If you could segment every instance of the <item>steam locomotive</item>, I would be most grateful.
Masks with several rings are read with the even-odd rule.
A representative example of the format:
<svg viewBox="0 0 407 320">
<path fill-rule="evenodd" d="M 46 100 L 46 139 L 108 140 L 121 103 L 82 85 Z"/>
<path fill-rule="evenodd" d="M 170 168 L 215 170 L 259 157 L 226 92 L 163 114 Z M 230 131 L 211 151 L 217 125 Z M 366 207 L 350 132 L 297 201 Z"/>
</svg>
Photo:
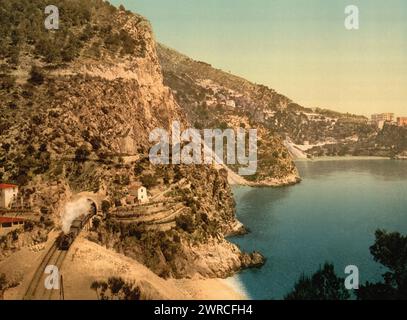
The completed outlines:
<svg viewBox="0 0 407 320">
<path fill-rule="evenodd" d="M 64 232 L 61 232 L 56 241 L 58 249 L 67 251 L 70 247 L 83 228 L 89 221 L 92 216 L 96 214 L 96 207 L 93 202 L 91 204 L 91 208 L 87 214 L 74 220 L 71 225 L 69 233 L 65 234 Z"/>
</svg>

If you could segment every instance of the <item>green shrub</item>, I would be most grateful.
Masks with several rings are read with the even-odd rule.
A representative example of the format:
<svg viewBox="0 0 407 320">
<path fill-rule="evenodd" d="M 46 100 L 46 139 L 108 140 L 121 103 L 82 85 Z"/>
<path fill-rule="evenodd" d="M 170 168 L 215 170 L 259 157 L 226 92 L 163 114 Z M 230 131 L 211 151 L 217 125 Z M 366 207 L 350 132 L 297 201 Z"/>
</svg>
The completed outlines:
<svg viewBox="0 0 407 320">
<path fill-rule="evenodd" d="M 87 161 L 88 157 L 89 157 L 90 153 L 86 147 L 84 146 L 82 146 L 76 150 L 75 155 L 75 161 L 78 162 L 82 163 Z"/>
<path fill-rule="evenodd" d="M 192 215 L 188 214 L 183 214 L 176 218 L 176 226 L 181 229 L 189 233 L 192 233 L 195 229 L 194 219 L 193 219 Z"/>
<path fill-rule="evenodd" d="M 153 175 L 149 174 L 146 174 L 141 177 L 141 181 L 143 185 L 144 186 L 149 189 L 150 188 L 155 187 L 158 183 L 157 177 Z"/>
<path fill-rule="evenodd" d="M 29 82 L 35 85 L 40 85 L 44 83 L 44 74 L 40 68 L 36 66 L 34 66 L 31 68 Z"/>
</svg>

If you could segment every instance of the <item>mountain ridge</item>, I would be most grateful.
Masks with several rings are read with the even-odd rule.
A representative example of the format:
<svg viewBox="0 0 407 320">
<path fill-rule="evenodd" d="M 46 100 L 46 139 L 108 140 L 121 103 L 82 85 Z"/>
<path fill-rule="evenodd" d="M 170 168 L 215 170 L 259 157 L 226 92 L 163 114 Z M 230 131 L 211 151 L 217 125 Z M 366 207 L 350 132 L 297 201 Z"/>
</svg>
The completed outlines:
<svg viewBox="0 0 407 320">
<path fill-rule="evenodd" d="M 268 137 L 279 137 L 282 141 L 276 143 L 270 149 L 283 150 L 281 144 L 286 145 L 294 158 L 301 152 L 301 157 L 338 156 L 379 156 L 395 158 L 403 156 L 407 149 L 405 142 L 407 127 L 397 127 L 393 125 L 386 125 L 383 131 L 377 125 L 371 124 L 365 116 L 348 113 L 343 113 L 327 109 L 303 107 L 289 98 L 266 86 L 254 83 L 243 78 L 213 67 L 207 63 L 195 60 L 163 44 L 158 44 L 158 55 L 163 69 L 165 84 L 173 89 L 176 98 L 179 104 L 185 111 L 191 123 L 198 127 L 202 126 L 215 127 L 220 125 L 226 126 L 233 117 L 242 119 L 246 122 L 251 122 L 252 127 L 262 128 L 268 133 Z M 212 123 L 206 120 L 208 111 L 214 113 L 216 118 L 224 118 L 224 122 Z M 261 168 L 263 175 L 260 179 L 255 179 L 259 184 L 267 179 L 267 171 L 269 177 L 273 176 L 269 168 Z M 287 169 L 290 164 L 281 162 L 280 170 L 288 175 Z M 272 153 L 267 152 L 261 156 L 264 160 L 273 158 Z"/>
</svg>

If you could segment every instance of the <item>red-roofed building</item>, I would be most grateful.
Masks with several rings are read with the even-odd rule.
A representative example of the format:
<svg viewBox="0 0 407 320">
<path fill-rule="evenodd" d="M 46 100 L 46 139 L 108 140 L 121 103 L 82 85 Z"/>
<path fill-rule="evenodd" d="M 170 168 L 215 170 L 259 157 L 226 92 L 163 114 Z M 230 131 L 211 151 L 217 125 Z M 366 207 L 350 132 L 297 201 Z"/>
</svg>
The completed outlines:
<svg viewBox="0 0 407 320">
<path fill-rule="evenodd" d="M 18 190 L 18 186 L 13 184 L 0 184 L 0 208 L 6 209 L 10 209 L 13 203 L 17 200 Z"/>
<path fill-rule="evenodd" d="M 407 117 L 399 117 L 398 116 L 397 121 L 398 126 L 407 126 Z"/>
<path fill-rule="evenodd" d="M 9 228 L 14 226 L 23 225 L 24 225 L 25 220 L 21 218 L 5 217 L 0 217 L 0 228 Z"/>
</svg>

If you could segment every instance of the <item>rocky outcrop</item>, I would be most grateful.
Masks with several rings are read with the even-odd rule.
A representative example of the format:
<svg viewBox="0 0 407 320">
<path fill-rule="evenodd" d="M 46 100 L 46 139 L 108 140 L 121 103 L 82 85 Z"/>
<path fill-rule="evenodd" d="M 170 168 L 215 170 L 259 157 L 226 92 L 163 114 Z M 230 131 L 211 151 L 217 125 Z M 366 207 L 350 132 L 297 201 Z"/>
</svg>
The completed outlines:
<svg viewBox="0 0 407 320">
<path fill-rule="evenodd" d="M 0 90 L 0 99 L 5 102 L 0 113 L 0 179 L 18 183 L 21 191 L 29 193 L 38 219 L 51 219 L 58 229 L 61 208 L 73 195 L 83 192 L 103 194 L 110 206 L 121 206 L 131 184 L 139 183 L 145 175 L 151 186 L 163 189 L 174 184 L 178 185 L 167 197 L 167 202 L 178 201 L 186 212 L 175 220 L 176 227 L 169 230 L 139 229 L 139 225 L 124 226 L 107 217 L 90 237 L 93 241 L 120 252 L 141 262 L 163 277 L 191 277 L 196 275 L 213 277 L 229 275 L 243 267 L 258 263 L 258 256 L 243 256 L 238 247 L 224 239 L 236 222 L 234 202 L 227 178 L 227 170 L 205 166 L 154 166 L 148 161 L 149 133 L 156 128 L 169 130 L 173 121 L 178 120 L 184 127 L 189 123 L 184 113 L 175 100 L 170 89 L 164 85 L 151 27 L 144 18 L 99 2 L 89 1 L 78 7 L 76 3 L 56 0 L 53 4 L 63 7 L 66 13 L 66 25 L 71 33 L 64 38 L 62 34 L 39 29 L 40 42 L 27 31 L 32 40 L 22 37 L 18 47 L 18 61 L 3 63 L 3 76 L 11 81 Z M 32 25 L 42 25 L 42 17 L 36 14 L 43 2 L 36 0 L 22 8 L 34 20 Z M 0 23 L 14 21 L 17 25 L 24 15 L 17 15 Z M 6 50 L 4 59 L 10 59 L 11 50 Z M 53 45 L 54 51 L 42 50 Z M 0 5 L 14 5 L 6 1 Z M 180 181 L 186 182 L 179 186 Z"/>
</svg>

